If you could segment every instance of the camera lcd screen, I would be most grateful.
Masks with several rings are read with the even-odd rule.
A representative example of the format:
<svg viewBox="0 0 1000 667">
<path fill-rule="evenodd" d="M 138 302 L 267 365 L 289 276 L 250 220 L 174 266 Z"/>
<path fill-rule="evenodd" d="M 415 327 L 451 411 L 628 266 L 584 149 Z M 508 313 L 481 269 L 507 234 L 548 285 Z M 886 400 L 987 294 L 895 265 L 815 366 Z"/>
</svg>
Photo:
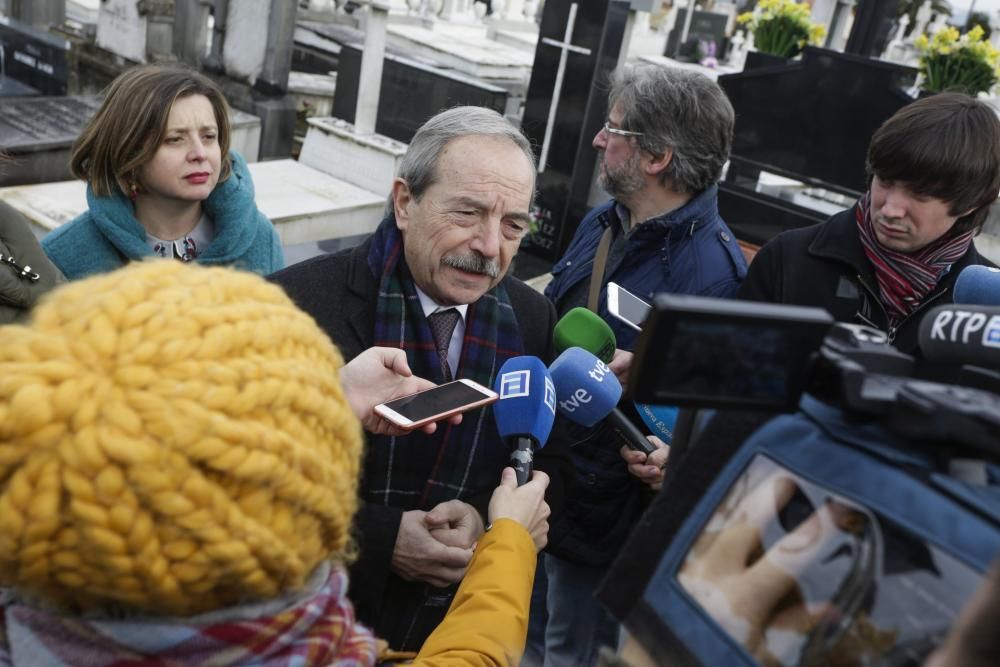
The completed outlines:
<svg viewBox="0 0 1000 667">
<path fill-rule="evenodd" d="M 409 419 L 416 422 L 450 411 L 456 408 L 486 399 L 490 397 L 460 381 L 454 381 L 424 392 L 402 398 L 386 403 L 387 407 Z"/>
<path fill-rule="evenodd" d="M 636 401 L 701 408 L 752 407 L 782 410 L 793 409 L 799 400 L 810 356 L 818 349 L 833 320 L 824 310 L 794 306 L 670 295 L 658 295 L 637 346 L 629 390 Z"/>
</svg>

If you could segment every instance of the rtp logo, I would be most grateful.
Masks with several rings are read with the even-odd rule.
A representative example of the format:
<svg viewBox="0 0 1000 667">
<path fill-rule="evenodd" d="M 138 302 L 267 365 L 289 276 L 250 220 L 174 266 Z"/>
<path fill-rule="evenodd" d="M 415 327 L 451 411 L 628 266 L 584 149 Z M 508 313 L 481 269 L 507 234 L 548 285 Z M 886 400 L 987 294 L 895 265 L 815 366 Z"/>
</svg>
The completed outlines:
<svg viewBox="0 0 1000 667">
<path fill-rule="evenodd" d="M 530 370 L 521 370 L 502 374 L 500 382 L 500 399 L 527 397 L 530 393 Z"/>
<path fill-rule="evenodd" d="M 991 318 L 984 331 L 982 341 L 984 346 L 987 347 L 1000 348 L 1000 315 L 994 315 Z"/>
<path fill-rule="evenodd" d="M 545 382 L 544 403 L 554 415 L 556 411 L 556 395 L 553 381 L 550 376 L 545 376 Z"/>
</svg>

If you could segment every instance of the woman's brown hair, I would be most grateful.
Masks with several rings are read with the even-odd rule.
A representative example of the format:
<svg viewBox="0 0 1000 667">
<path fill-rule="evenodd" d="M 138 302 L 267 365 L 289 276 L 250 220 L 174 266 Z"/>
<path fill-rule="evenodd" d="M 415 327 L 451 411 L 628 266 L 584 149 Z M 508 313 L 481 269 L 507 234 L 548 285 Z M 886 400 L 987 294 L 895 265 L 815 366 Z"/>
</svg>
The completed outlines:
<svg viewBox="0 0 1000 667">
<path fill-rule="evenodd" d="M 117 189 L 127 196 L 137 169 L 151 161 L 163 141 L 170 111 L 176 99 L 200 94 L 210 101 L 215 113 L 222 164 L 219 182 L 224 181 L 232 173 L 229 156 L 230 134 L 229 106 L 217 85 L 206 77 L 192 70 L 179 66 L 150 65 L 131 68 L 120 75 L 107 87 L 102 105 L 75 142 L 70 160 L 70 169 L 74 176 L 88 182 L 97 196 L 110 197 Z"/>
</svg>

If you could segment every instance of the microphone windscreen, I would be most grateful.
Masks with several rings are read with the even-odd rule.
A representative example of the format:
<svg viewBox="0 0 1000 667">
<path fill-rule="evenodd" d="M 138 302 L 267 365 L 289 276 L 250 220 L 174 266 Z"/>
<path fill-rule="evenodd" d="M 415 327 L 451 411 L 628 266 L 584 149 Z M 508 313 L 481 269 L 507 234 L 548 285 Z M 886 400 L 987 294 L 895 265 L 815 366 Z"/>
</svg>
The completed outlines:
<svg viewBox="0 0 1000 667">
<path fill-rule="evenodd" d="M 963 269 L 956 280 L 953 293 L 953 300 L 955 304 L 967 304 L 989 306 L 1000 306 L 1000 269 L 981 265 L 972 265 Z"/>
<path fill-rule="evenodd" d="M 551 431 L 556 411 L 556 393 L 554 383 L 546 366 L 539 358 L 532 356 L 519 356 L 507 360 L 498 372 L 494 385 L 499 398 L 493 405 L 494 416 L 501 438 L 528 436 L 533 438 L 539 448 L 545 444 Z"/>
<path fill-rule="evenodd" d="M 929 310 L 920 322 L 919 335 L 919 347 L 925 358 L 929 361 L 978 366 L 993 369 L 1000 368 L 1000 306 L 945 305 Z"/>
<path fill-rule="evenodd" d="M 622 394 L 622 388 L 617 378 L 607 365 L 590 352 L 577 347 L 571 347 L 563 352 L 551 365 L 549 369 L 555 386 L 558 408 L 561 413 L 572 421 L 585 426 L 592 426 L 608 415 L 616 406 Z"/>
<path fill-rule="evenodd" d="M 599 316 L 586 308 L 578 307 L 572 309 L 563 316 L 556 325 L 553 334 L 555 347 L 559 353 L 573 347 L 578 347 L 591 353 L 606 363 L 611 361 L 616 347 L 616 340 L 615 335 L 608 324 Z"/>
</svg>

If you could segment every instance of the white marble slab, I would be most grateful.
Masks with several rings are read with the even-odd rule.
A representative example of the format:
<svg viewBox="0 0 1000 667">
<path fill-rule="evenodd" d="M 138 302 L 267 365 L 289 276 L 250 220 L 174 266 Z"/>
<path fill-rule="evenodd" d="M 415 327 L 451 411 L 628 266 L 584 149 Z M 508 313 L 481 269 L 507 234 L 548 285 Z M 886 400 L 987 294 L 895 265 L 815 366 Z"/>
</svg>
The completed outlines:
<svg viewBox="0 0 1000 667">
<path fill-rule="evenodd" d="M 722 64 L 714 68 L 705 67 L 699 64 L 679 61 L 664 56 L 646 55 L 638 58 L 639 60 L 651 63 L 665 67 L 684 69 L 701 73 L 713 80 L 717 80 L 720 75 L 736 73 L 741 70 Z"/>
<path fill-rule="evenodd" d="M 325 118 L 312 118 L 308 120 L 309 127 L 299 158 L 301 163 L 328 174 L 336 179 L 350 183 L 367 191 L 387 196 L 408 145 L 378 134 L 359 134 L 352 124 L 340 119 L 329 117 Z"/>
<path fill-rule="evenodd" d="M 258 207 L 275 225 L 284 246 L 371 233 L 377 226 L 384 212 L 385 198 L 339 180 L 294 160 L 274 161 L 251 163 L 249 167 L 255 186 Z M 70 221 L 86 209 L 85 184 L 81 181 L 66 181 L 35 185 L 0 188 L 0 197 L 27 217 L 37 232 L 44 234 Z"/>
<path fill-rule="evenodd" d="M 539 36 L 537 31 L 525 31 L 500 29 L 493 32 L 491 39 L 503 45 L 518 49 L 534 55 L 536 49 Z"/>
<path fill-rule="evenodd" d="M 485 79 L 528 80 L 535 54 L 519 48 L 488 40 L 485 27 L 472 27 L 449 25 L 443 22 L 439 22 L 431 29 L 415 25 L 390 25 L 387 32 L 390 44 L 418 55 L 432 59 L 441 65 L 470 75 Z"/>
</svg>

